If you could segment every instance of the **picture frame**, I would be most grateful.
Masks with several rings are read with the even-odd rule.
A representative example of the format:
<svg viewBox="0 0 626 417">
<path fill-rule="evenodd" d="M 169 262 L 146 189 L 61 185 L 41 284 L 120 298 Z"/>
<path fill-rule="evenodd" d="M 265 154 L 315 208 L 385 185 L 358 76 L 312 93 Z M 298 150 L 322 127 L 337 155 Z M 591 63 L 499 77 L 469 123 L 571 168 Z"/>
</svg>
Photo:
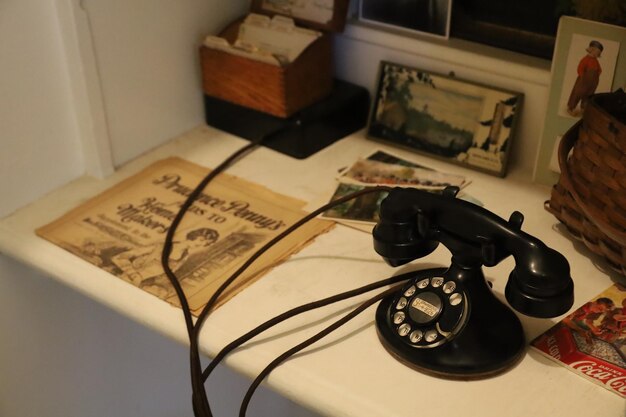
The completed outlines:
<svg viewBox="0 0 626 417">
<path fill-rule="evenodd" d="M 523 101 L 523 93 L 502 89 L 387 61 L 380 61 L 376 92 L 367 127 L 367 137 L 373 140 L 381 141 L 412 150 L 418 153 L 497 176 L 505 176 L 511 148 Z"/>
<path fill-rule="evenodd" d="M 373 25 L 403 32 L 436 37 L 448 40 L 450 33 L 450 25 L 452 9 L 452 0 L 360 0 L 358 15 L 360 21 Z"/>
<path fill-rule="evenodd" d="M 558 25 L 561 17 L 570 16 L 620 26 L 626 26 L 626 7 L 622 0 L 527 0 L 523 2 L 503 2 L 499 0 L 455 0 L 451 20 L 451 36 L 545 59 L 551 59 L 555 49 Z"/>
<path fill-rule="evenodd" d="M 552 185 L 558 182 L 560 173 L 557 155 L 560 139 L 580 118 L 583 112 L 582 105 L 584 101 L 579 101 L 574 108 L 568 109 L 577 78 L 578 65 L 583 57 L 588 54 L 590 42 L 598 42 L 602 48 L 598 61 L 601 68 L 600 76 L 593 92 L 598 93 L 614 91 L 620 88 L 626 88 L 626 27 L 618 26 L 564 15 L 560 20 L 555 51 L 552 62 L 550 86 L 541 140 L 536 158 L 533 180 L 544 185 Z"/>
<path fill-rule="evenodd" d="M 560 0 L 534 0 L 523 2 L 509 2 L 505 3 L 500 0 L 455 0 L 454 7 L 452 13 L 451 33 L 453 37 L 459 38 L 529 55 L 550 60 L 553 53 L 558 22 Z"/>
</svg>

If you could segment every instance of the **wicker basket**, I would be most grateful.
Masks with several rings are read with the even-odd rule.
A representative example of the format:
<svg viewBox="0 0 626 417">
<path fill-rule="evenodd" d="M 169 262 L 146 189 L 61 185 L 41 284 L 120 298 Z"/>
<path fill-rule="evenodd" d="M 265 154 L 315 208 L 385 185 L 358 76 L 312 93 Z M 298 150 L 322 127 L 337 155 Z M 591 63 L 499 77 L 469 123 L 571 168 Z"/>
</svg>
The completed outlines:
<svg viewBox="0 0 626 417">
<path fill-rule="evenodd" d="M 553 188 L 551 198 L 546 204 L 546 209 L 558 218 L 575 238 L 582 241 L 593 252 L 605 258 L 616 271 L 626 276 L 626 93 L 620 90 L 614 93 L 597 94 L 592 97 L 585 109 L 582 120 L 575 125 L 564 135 L 559 146 L 559 163 L 561 170 L 559 181 Z"/>
</svg>

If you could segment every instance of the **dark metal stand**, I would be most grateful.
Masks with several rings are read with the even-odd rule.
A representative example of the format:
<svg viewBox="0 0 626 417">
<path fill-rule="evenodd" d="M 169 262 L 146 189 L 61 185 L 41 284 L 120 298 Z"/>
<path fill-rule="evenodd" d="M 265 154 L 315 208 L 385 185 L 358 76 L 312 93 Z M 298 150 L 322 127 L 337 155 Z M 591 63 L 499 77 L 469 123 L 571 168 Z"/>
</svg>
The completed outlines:
<svg viewBox="0 0 626 417">
<path fill-rule="evenodd" d="M 369 93 L 365 88 L 340 80 L 335 80 L 333 90 L 328 97 L 302 110 L 288 118 L 280 118 L 209 96 L 204 95 L 205 119 L 208 125 L 249 140 L 256 140 L 263 137 L 272 136 L 263 142 L 263 146 L 298 159 L 304 159 L 358 130 L 366 125 L 369 108 Z"/>
<path fill-rule="evenodd" d="M 441 377 L 467 379 L 485 378 L 500 373 L 513 366 L 522 357 L 525 347 L 525 340 L 521 323 L 513 311 L 494 296 L 483 274 L 480 266 L 465 267 L 461 266 L 453 260 L 452 265 L 443 275 L 444 281 L 457 282 L 465 294 L 467 314 L 457 334 L 441 345 L 433 348 L 419 348 L 412 345 L 408 339 L 398 335 L 397 326 L 392 321 L 394 311 L 401 295 L 393 295 L 381 301 L 376 313 L 376 320 L 379 336 L 385 348 L 401 361 L 425 373 L 431 373 Z M 412 281 L 405 288 L 416 284 Z"/>
</svg>

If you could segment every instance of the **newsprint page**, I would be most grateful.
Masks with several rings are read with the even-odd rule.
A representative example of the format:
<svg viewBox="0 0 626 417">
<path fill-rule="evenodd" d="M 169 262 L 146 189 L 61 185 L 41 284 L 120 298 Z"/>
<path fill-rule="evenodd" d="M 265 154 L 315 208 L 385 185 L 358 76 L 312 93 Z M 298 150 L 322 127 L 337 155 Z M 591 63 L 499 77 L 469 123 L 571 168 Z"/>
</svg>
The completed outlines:
<svg viewBox="0 0 626 417">
<path fill-rule="evenodd" d="M 158 162 L 72 210 L 57 220 L 36 230 L 38 235 L 108 272 L 174 305 L 180 306 L 172 286 L 164 272 L 160 260 L 165 237 L 171 223 L 186 198 L 210 170 L 182 159 L 173 157 Z M 190 208 L 177 230 L 169 263 L 179 280 L 195 314 L 199 312 L 217 288 L 257 250 L 307 214 L 302 208 L 304 203 L 228 174 L 220 174 L 208 186 Z M 274 246 L 253 264 L 220 299 L 220 305 L 272 267 L 300 249 L 318 235 L 330 229 L 334 222 L 314 219 Z"/>
</svg>

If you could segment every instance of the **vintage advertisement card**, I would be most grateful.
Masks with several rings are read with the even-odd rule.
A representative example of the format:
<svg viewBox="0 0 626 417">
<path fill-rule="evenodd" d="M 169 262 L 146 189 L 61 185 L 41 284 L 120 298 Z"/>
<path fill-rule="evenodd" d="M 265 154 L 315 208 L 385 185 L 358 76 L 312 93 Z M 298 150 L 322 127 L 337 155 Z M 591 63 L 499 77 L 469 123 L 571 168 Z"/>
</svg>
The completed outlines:
<svg viewBox="0 0 626 417">
<path fill-rule="evenodd" d="M 560 19 L 554 55 L 552 61 L 550 90 L 541 141 L 537 155 L 534 176 L 534 181 L 547 185 L 552 185 L 558 182 L 560 170 L 556 156 L 560 139 L 581 117 L 589 97 L 593 94 L 614 91 L 626 85 L 626 28 L 568 16 L 564 16 Z"/>
<path fill-rule="evenodd" d="M 175 305 L 179 305 L 172 286 L 164 273 L 160 260 L 164 239 L 171 223 L 186 198 L 209 170 L 178 158 L 169 158 L 155 163 L 136 175 L 120 183 L 71 211 L 59 219 L 37 230 L 37 234 L 106 271 Z M 176 232 L 169 264 L 181 283 L 192 310 L 199 312 L 220 284 L 243 264 L 255 251 L 307 214 L 301 210 L 303 203 L 295 199 L 275 193 L 263 187 L 226 174 L 221 174 L 211 182 L 187 213 Z M 301 248 L 319 234 L 328 230 L 334 223 L 317 219 L 308 223 L 276 245 L 252 265 L 219 302 L 224 302 L 260 275 Z"/>
<path fill-rule="evenodd" d="M 618 284 L 614 284 L 605 291 L 573 312 L 556 325 L 530 343 L 538 351 L 569 369 L 619 395 L 626 399 L 626 288 Z"/>
</svg>

